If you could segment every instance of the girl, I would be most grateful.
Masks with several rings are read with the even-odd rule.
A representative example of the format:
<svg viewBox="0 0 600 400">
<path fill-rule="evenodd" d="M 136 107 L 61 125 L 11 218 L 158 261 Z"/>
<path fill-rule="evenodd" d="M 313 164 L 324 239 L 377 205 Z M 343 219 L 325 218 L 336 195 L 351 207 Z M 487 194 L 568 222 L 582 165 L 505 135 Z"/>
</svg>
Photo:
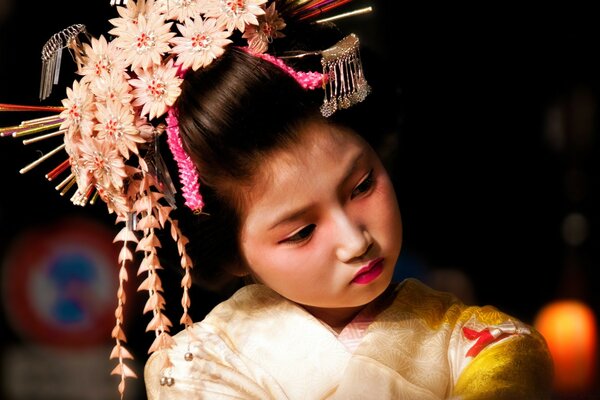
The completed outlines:
<svg viewBox="0 0 600 400">
<path fill-rule="evenodd" d="M 143 311 L 153 313 L 147 329 L 157 332 L 145 370 L 145 384 L 150 400 L 198 398 L 219 399 L 484 399 L 549 398 L 552 365 L 544 339 L 532 328 L 492 307 L 465 306 L 453 295 L 432 290 L 416 280 L 391 281 L 402 244 L 402 221 L 391 180 L 371 144 L 378 106 L 368 94 L 352 35 L 337 43 L 315 25 L 298 22 L 344 2 L 320 1 L 212 0 L 176 2 L 148 0 L 128 3 L 111 22 L 113 39 L 97 38 L 73 52 L 82 78 L 68 89 L 59 118 L 33 122 L 33 126 L 0 130 L 1 136 L 13 136 L 22 131 L 60 128 L 68 158 L 46 176 L 52 180 L 70 167 L 71 173 L 60 185 L 62 195 L 73 186 L 77 188 L 71 200 L 80 206 L 100 198 L 125 226 L 115 239 L 124 243 L 118 259 L 121 265 L 112 358 L 119 361 L 113 372 L 121 377 L 119 390 L 123 396 L 125 378 L 136 376 L 124 363 L 132 355 L 124 348 L 123 309 L 132 242 L 144 256 L 137 273 L 146 277 L 138 288 L 150 294 Z M 158 232 L 169 223 L 184 268 L 181 322 L 186 328 L 171 338 L 161 282 Z M 188 313 L 192 275 L 197 284 L 229 282 L 229 276 L 241 277 L 246 283 L 194 325 Z M 175 196 L 159 149 L 164 130 L 181 178 L 184 201 L 200 215 L 181 214 L 182 228 L 171 216 Z M 76 45 L 83 27 L 78 25 L 56 36 L 45 46 L 42 97 L 47 94 L 62 47 Z M 302 74 L 272 55 L 299 48 L 297 38 L 314 46 L 297 59 L 294 67 L 303 69 L 315 55 L 324 67 L 324 75 Z"/>
<path fill-rule="evenodd" d="M 392 276 L 402 243 L 401 216 L 390 179 L 372 147 L 354 130 L 342 122 L 342 111 L 329 118 L 322 117 L 313 93 L 304 89 L 278 66 L 232 46 L 208 68 L 186 74 L 178 100 L 179 132 L 185 149 L 200 172 L 205 213 L 190 236 L 190 252 L 203 266 L 194 270 L 217 278 L 211 268 L 250 278 L 251 282 L 210 312 L 203 321 L 175 336 L 176 346 L 153 354 L 145 366 L 145 381 L 149 399 L 209 398 L 280 399 L 366 398 L 373 399 L 434 399 L 453 398 L 476 399 L 540 399 L 549 397 L 550 357 L 542 337 L 530 327 L 491 307 L 466 307 L 450 294 L 433 291 L 414 279 L 392 284 Z M 360 107 L 350 110 L 354 117 Z"/>
</svg>

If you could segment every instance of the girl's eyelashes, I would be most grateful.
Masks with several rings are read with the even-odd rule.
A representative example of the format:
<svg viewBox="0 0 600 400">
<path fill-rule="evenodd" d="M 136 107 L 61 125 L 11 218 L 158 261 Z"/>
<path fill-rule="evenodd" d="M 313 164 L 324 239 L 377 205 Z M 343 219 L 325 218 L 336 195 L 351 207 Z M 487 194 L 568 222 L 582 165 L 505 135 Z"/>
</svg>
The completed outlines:
<svg viewBox="0 0 600 400">
<path fill-rule="evenodd" d="M 352 192 L 351 197 L 352 198 L 354 198 L 362 194 L 367 192 L 373 187 L 374 183 L 373 169 L 371 169 L 366 177 L 356 186 Z"/>
<path fill-rule="evenodd" d="M 296 232 L 292 235 L 284 239 L 279 242 L 281 244 L 298 244 L 306 241 L 310 239 L 316 227 L 316 224 L 310 224 L 305 226 Z M 361 182 L 353 189 L 351 195 L 351 200 L 361 195 L 370 191 L 373 187 L 375 182 L 374 173 L 373 169 L 371 169 Z"/>
<path fill-rule="evenodd" d="M 291 236 L 288 237 L 282 240 L 280 243 L 297 244 L 309 239 L 316 228 L 316 224 L 311 224 L 304 227 Z"/>
</svg>

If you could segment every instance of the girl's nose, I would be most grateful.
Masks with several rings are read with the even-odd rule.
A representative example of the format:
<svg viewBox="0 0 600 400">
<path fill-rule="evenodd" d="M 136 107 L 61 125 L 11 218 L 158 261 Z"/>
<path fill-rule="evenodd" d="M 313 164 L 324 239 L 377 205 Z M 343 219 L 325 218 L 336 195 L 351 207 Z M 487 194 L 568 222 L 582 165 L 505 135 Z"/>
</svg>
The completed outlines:
<svg viewBox="0 0 600 400">
<path fill-rule="evenodd" d="M 337 227 L 336 231 L 338 246 L 336 251 L 336 255 L 340 261 L 348 263 L 355 259 L 359 259 L 363 257 L 371 246 L 373 242 L 373 239 L 366 228 L 361 224 L 352 220 L 349 216 L 345 214 L 338 215 L 336 219 Z"/>
</svg>

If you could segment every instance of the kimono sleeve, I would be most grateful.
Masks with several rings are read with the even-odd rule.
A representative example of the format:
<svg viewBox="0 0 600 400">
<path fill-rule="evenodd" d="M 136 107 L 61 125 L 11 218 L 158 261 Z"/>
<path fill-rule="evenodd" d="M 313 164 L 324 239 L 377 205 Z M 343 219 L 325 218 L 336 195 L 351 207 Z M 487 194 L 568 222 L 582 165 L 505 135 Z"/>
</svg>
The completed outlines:
<svg viewBox="0 0 600 400">
<path fill-rule="evenodd" d="M 478 311 L 477 316 L 473 316 L 464 324 L 459 324 L 456 331 L 458 348 L 454 353 L 455 378 L 452 399 L 475 400 L 550 399 L 553 375 L 553 365 L 551 356 L 544 338 L 532 327 L 508 316 L 500 324 L 486 324 L 481 322 L 482 313 Z M 503 314 L 492 309 L 495 317 Z"/>
<path fill-rule="evenodd" d="M 250 361 L 235 353 L 224 343 L 213 337 L 203 337 L 204 340 L 185 343 L 177 343 L 173 348 L 159 351 L 152 354 L 146 363 L 144 371 L 144 378 L 148 400 L 196 400 L 205 399 L 217 400 L 234 399 L 255 400 L 283 399 L 287 397 L 276 384 L 260 370 L 252 366 Z"/>
</svg>

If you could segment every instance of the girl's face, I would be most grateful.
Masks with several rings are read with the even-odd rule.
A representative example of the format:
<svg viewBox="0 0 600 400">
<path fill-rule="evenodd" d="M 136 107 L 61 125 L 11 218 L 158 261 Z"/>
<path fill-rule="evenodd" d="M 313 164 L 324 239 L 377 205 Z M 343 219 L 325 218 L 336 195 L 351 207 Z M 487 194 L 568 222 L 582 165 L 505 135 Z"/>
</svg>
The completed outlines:
<svg viewBox="0 0 600 400">
<path fill-rule="evenodd" d="M 402 237 L 401 216 L 392 184 L 380 160 L 370 146 L 361 138 L 351 131 L 321 123 L 312 123 L 302 129 L 300 142 L 292 150 L 278 151 L 266 159 L 264 171 L 248 194 L 242 219 L 241 240 L 242 253 L 249 268 L 256 278 L 283 296 L 302 305 L 314 315 L 335 327 L 346 322 L 357 310 L 377 297 L 389 286 L 401 247 Z"/>
</svg>

